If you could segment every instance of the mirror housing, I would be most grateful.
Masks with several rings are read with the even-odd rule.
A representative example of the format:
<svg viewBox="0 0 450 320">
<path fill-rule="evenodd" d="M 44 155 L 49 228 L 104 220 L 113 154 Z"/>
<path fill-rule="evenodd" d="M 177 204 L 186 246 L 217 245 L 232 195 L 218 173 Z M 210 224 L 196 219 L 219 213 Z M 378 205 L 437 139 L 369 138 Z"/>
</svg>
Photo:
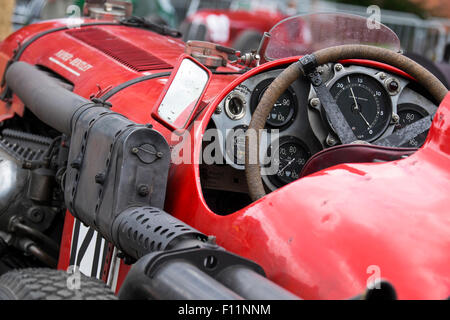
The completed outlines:
<svg viewBox="0 0 450 320">
<path fill-rule="evenodd" d="M 185 129 L 189 124 L 195 115 L 210 82 L 212 73 L 208 69 L 193 58 L 187 55 L 182 55 L 178 61 L 177 65 L 169 78 L 167 83 L 152 112 L 152 116 L 160 121 L 169 128 L 176 130 Z"/>
</svg>

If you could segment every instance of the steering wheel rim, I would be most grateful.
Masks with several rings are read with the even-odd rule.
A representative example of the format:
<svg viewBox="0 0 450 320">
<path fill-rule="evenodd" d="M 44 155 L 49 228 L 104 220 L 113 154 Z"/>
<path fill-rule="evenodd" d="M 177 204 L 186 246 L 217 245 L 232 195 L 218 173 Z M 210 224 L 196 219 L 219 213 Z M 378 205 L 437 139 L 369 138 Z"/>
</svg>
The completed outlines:
<svg viewBox="0 0 450 320">
<path fill-rule="evenodd" d="M 266 195 L 266 193 L 261 175 L 261 167 L 259 161 L 260 130 L 264 128 L 266 120 L 276 101 L 287 88 L 300 76 L 304 76 L 302 67 L 300 62 L 295 62 L 288 67 L 279 75 L 274 80 L 266 90 L 254 112 L 250 123 L 246 133 L 245 150 L 245 173 L 250 197 L 254 202 Z M 440 104 L 448 92 L 447 88 L 429 71 L 411 59 L 399 53 L 390 50 L 372 46 L 364 45 L 344 45 L 322 49 L 312 54 L 316 61 L 317 65 L 321 65 L 348 59 L 363 59 L 375 61 L 391 65 L 405 72 L 410 75 L 431 94 L 438 104 Z M 256 138 L 256 143 L 250 144 L 252 138 Z"/>
</svg>

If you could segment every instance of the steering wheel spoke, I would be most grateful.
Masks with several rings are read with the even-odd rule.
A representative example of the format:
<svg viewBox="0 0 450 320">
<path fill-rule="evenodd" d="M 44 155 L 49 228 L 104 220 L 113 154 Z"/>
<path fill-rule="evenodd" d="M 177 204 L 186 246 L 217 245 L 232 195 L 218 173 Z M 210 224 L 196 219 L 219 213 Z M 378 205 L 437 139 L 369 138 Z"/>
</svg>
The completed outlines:
<svg viewBox="0 0 450 320">
<path fill-rule="evenodd" d="M 332 129 L 334 130 L 342 144 L 348 144 L 354 141 L 358 140 L 335 100 L 332 96 L 329 90 L 323 82 L 322 80 L 319 81 L 311 81 L 318 97 L 325 112 L 330 122 Z M 320 77 L 320 74 L 316 71 L 314 71 L 314 74 L 309 74 L 308 77 Z"/>
<path fill-rule="evenodd" d="M 389 147 L 398 147 L 403 145 L 420 134 L 427 131 L 430 127 L 434 116 L 434 113 L 427 116 L 398 130 L 393 132 L 392 134 L 373 143 L 375 145 Z"/>
</svg>

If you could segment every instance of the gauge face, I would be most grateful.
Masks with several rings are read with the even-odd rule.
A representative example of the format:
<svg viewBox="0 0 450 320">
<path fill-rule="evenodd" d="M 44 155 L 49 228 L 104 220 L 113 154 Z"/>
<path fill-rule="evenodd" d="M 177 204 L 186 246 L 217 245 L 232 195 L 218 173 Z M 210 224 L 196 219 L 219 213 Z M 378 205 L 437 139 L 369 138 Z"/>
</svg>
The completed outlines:
<svg viewBox="0 0 450 320">
<path fill-rule="evenodd" d="M 298 139 L 293 137 L 284 138 L 284 136 L 280 141 L 278 148 L 272 153 L 271 160 L 271 164 L 277 170 L 276 174 L 269 176 L 270 181 L 279 187 L 289 183 L 299 178 L 303 167 L 311 155 L 310 151 L 304 143 Z"/>
<path fill-rule="evenodd" d="M 237 165 L 245 165 L 245 133 L 248 127 L 248 126 L 244 125 L 240 125 L 235 127 L 227 133 L 226 147 L 228 158 L 233 161 Z"/>
<path fill-rule="evenodd" d="M 425 110 L 418 106 L 414 104 L 405 103 L 398 106 L 398 110 L 397 113 L 399 117 L 399 121 L 394 130 L 398 130 L 423 118 L 429 114 Z M 400 146 L 403 147 L 414 148 L 418 148 L 422 146 L 426 139 L 428 134 L 428 130 L 420 134 L 406 143 Z"/>
<path fill-rule="evenodd" d="M 355 135 L 359 140 L 372 141 L 380 137 L 389 125 L 392 113 L 392 109 L 390 97 L 382 85 L 376 80 L 367 75 L 361 74 L 350 74 L 340 79 L 331 87 L 330 91 L 345 118 L 352 129 Z"/>
<path fill-rule="evenodd" d="M 268 116 L 266 123 L 271 127 L 276 128 L 281 128 L 287 126 L 293 119 L 295 112 L 297 104 L 297 100 L 295 92 L 289 88 L 281 95 L 275 103 L 271 111 Z M 252 98 L 252 111 L 254 111 L 262 97 L 267 88 L 274 79 L 266 79 L 257 85 L 254 91 Z"/>
</svg>

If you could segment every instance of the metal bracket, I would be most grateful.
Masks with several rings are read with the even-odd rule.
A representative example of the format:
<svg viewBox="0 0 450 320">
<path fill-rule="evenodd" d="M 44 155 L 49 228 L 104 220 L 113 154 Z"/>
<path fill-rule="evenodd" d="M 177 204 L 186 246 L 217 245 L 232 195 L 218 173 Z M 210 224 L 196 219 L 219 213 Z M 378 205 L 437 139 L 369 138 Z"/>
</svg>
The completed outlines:
<svg viewBox="0 0 450 320">
<path fill-rule="evenodd" d="M 373 143 L 375 145 L 389 147 L 397 147 L 401 146 L 417 136 L 425 132 L 430 129 L 433 119 L 435 114 L 433 113 L 396 131 L 395 131 L 390 135 Z"/>
<path fill-rule="evenodd" d="M 183 260 L 192 264 L 201 270 L 214 278 L 217 275 L 226 268 L 235 265 L 239 265 L 247 267 L 259 274 L 266 276 L 264 271 L 258 264 L 221 249 L 219 246 L 206 243 L 201 247 L 194 247 L 176 250 L 163 251 L 151 253 L 151 257 L 146 267 L 146 273 L 151 279 L 157 271 L 159 267 L 167 262 L 177 260 Z"/>
</svg>

